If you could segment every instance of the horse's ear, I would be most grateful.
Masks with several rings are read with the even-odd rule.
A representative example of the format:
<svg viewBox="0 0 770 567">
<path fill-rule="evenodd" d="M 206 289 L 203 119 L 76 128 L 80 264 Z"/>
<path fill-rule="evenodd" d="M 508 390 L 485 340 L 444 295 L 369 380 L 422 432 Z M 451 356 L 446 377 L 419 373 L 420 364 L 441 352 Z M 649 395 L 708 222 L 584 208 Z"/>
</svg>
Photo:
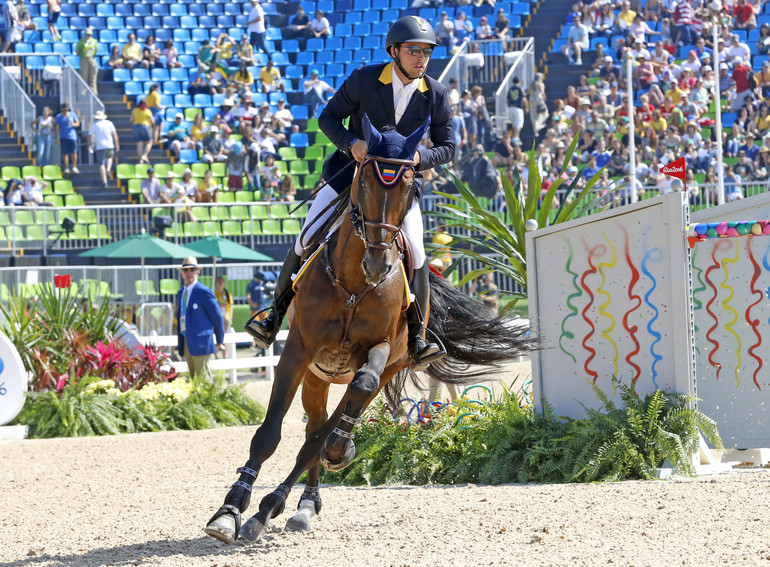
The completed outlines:
<svg viewBox="0 0 770 567">
<path fill-rule="evenodd" d="M 380 142 L 382 138 L 381 134 L 377 130 L 371 123 L 366 112 L 362 119 L 362 129 L 365 141 L 369 150 L 377 146 Z"/>
<path fill-rule="evenodd" d="M 414 155 L 431 122 L 430 115 L 422 126 L 412 133 L 409 137 L 405 139 L 404 148 L 404 153 L 410 157 Z"/>
</svg>

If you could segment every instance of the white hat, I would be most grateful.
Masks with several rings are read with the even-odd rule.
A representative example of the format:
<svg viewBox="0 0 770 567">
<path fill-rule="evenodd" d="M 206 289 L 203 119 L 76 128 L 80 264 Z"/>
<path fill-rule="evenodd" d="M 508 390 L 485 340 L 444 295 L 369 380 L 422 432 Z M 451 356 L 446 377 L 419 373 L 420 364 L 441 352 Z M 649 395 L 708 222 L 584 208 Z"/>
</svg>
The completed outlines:
<svg viewBox="0 0 770 567">
<path fill-rule="evenodd" d="M 723 62 L 721 63 L 720 64 L 720 70 L 726 70 L 728 69 L 728 65 L 724 62 Z"/>
<path fill-rule="evenodd" d="M 218 133 L 219 130 L 217 126 L 213 125 L 209 128 L 209 132 L 212 133 Z"/>
<path fill-rule="evenodd" d="M 222 103 L 222 106 L 233 106 L 235 105 L 235 101 L 230 97 L 226 98 L 225 98 Z"/>
<path fill-rule="evenodd" d="M 179 118 L 184 119 L 184 115 L 181 113 L 176 113 L 175 118 Z"/>
<path fill-rule="evenodd" d="M 192 170 L 190 168 L 186 168 L 183 173 L 183 175 L 188 175 L 188 174 L 192 175 Z"/>
<path fill-rule="evenodd" d="M 95 112 L 94 117 L 95 120 L 102 120 L 106 119 L 106 115 L 104 111 L 100 110 L 99 110 Z"/>
<path fill-rule="evenodd" d="M 721 3 L 716 0 L 713 0 L 713 1 L 709 3 L 709 8 L 715 11 L 719 11 L 723 8 L 722 7 Z"/>
</svg>

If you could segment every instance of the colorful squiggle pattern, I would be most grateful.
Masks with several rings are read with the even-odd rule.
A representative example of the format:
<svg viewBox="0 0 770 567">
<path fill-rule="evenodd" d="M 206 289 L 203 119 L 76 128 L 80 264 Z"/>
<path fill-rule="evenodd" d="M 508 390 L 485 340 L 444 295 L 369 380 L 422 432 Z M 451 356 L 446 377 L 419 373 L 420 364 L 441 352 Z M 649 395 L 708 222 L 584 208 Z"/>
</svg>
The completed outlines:
<svg viewBox="0 0 770 567">
<path fill-rule="evenodd" d="M 762 291 L 756 288 L 756 283 L 759 278 L 761 273 L 761 269 L 754 256 L 752 248 L 752 239 L 747 239 L 746 244 L 749 259 L 753 267 L 753 272 L 750 284 L 750 289 L 751 295 L 757 297 L 756 301 L 748 306 L 745 312 L 745 317 L 746 323 L 750 326 L 756 337 L 756 342 L 747 349 L 748 354 L 757 361 L 757 367 L 753 374 L 753 381 L 757 388 L 761 392 L 761 388 L 758 382 L 757 376 L 763 365 L 762 359 L 753 352 L 762 345 L 762 337 L 757 328 L 760 320 L 751 318 L 751 310 L 760 303 L 762 302 L 763 296 Z"/>
<path fill-rule="evenodd" d="M 740 256 L 739 251 L 739 247 L 735 245 L 735 255 L 731 258 L 725 257 L 721 263 L 722 268 L 724 271 L 724 277 L 720 285 L 721 289 L 727 290 L 728 294 L 722 303 L 724 309 L 728 312 L 732 314 L 732 318 L 725 324 L 725 328 L 737 341 L 736 355 L 737 359 L 737 363 L 735 367 L 736 387 L 740 385 L 740 378 L 738 372 L 742 362 L 741 352 L 742 348 L 742 343 L 739 335 L 734 329 L 735 324 L 739 318 L 738 312 L 733 308 L 731 303 L 735 293 L 734 287 L 726 285 L 730 278 L 730 271 L 727 264 L 733 264 L 738 262 Z"/>
<path fill-rule="evenodd" d="M 726 241 L 722 242 L 718 242 L 714 247 L 711 254 L 712 264 L 706 269 L 704 277 L 707 285 L 712 289 L 712 296 L 706 304 L 706 311 L 713 321 L 713 323 L 706 332 L 706 340 L 714 346 L 709 353 L 708 360 L 711 365 L 717 369 L 715 378 L 720 379 L 720 375 L 722 366 L 716 361 L 715 357 L 720 348 L 720 343 L 712 337 L 719 324 L 718 318 L 711 308 L 717 297 L 717 289 L 711 279 L 711 272 L 720 267 L 720 263 L 717 261 L 716 256 L 721 247 L 730 246 L 729 242 Z"/>
<path fill-rule="evenodd" d="M 609 319 L 610 324 L 601 331 L 601 336 L 613 346 L 613 356 L 612 360 L 613 368 L 613 375 L 616 379 L 619 374 L 619 363 L 618 365 L 619 349 L 617 343 L 612 339 L 610 332 L 616 327 L 616 322 L 612 315 L 605 309 L 612 303 L 612 295 L 604 289 L 606 282 L 606 270 L 614 267 L 617 262 L 617 251 L 612 242 L 608 237 L 606 233 L 602 233 L 608 244 L 612 255 L 610 262 L 598 262 L 598 272 L 601 278 L 601 282 L 597 290 L 597 295 L 602 295 L 606 297 L 606 301 L 598 306 L 598 310 L 599 314 Z M 612 380 L 613 395 L 617 395 L 616 381 Z"/>
<path fill-rule="evenodd" d="M 635 303 L 630 310 L 625 313 L 623 319 L 623 327 L 629 335 L 634 345 L 634 349 L 625 357 L 625 362 L 634 368 L 634 374 L 632 378 L 632 390 L 635 390 L 635 385 L 641 374 L 641 367 L 632 360 L 640 352 L 641 348 L 640 342 L 637 337 L 638 327 L 629 325 L 629 316 L 642 305 L 642 298 L 634 293 L 635 286 L 640 279 L 639 272 L 633 263 L 631 258 L 629 246 L 630 240 L 627 230 L 623 227 L 621 227 L 624 237 L 624 256 L 627 264 L 631 271 L 631 278 L 628 288 L 628 299 Z"/>
<path fill-rule="evenodd" d="M 655 347 L 662 339 L 662 335 L 654 329 L 654 324 L 659 316 L 659 310 L 650 300 L 651 295 L 655 290 L 657 286 L 657 281 L 651 272 L 647 268 L 648 261 L 659 262 L 663 259 L 663 253 L 659 248 L 654 248 L 646 251 L 641 263 L 641 272 L 651 280 L 651 287 L 644 296 L 645 303 L 654 311 L 654 315 L 647 324 L 647 332 L 655 338 L 650 346 L 650 353 L 653 359 L 651 367 L 652 379 L 654 385 L 657 389 L 657 365 L 663 357 L 655 351 Z M 645 249 L 647 249 L 647 243 L 645 238 Z"/>
<path fill-rule="evenodd" d="M 595 331 L 595 326 L 587 315 L 594 302 L 594 295 L 586 283 L 587 276 L 597 273 L 597 269 L 593 262 L 595 256 L 602 256 L 606 251 L 606 247 L 601 244 L 591 248 L 584 240 L 585 249 L 589 249 L 588 259 L 589 269 L 584 272 L 580 279 L 580 283 L 582 288 L 589 298 L 588 302 L 582 311 L 582 317 L 590 329 L 583 339 L 581 344 L 585 350 L 589 352 L 589 355 L 584 363 L 584 368 L 587 374 L 592 377 L 594 384 L 598 377 L 598 373 L 591 368 L 590 365 L 596 355 L 596 350 L 588 344 Z"/>
<path fill-rule="evenodd" d="M 568 274 L 572 275 L 572 284 L 576 291 L 567 297 L 566 305 L 570 312 L 562 321 L 561 326 L 561 334 L 558 341 L 560 349 L 571 358 L 574 363 L 578 362 L 572 353 L 566 349 L 562 343 L 562 339 L 572 339 L 576 336 L 570 331 L 566 330 L 566 322 L 572 317 L 576 317 L 578 313 L 578 308 L 572 302 L 572 300 L 581 296 L 582 292 L 577 283 L 579 275 L 571 270 L 571 264 L 573 260 L 573 250 L 571 242 L 567 241 L 568 247 L 568 257 L 565 270 Z"/>
</svg>

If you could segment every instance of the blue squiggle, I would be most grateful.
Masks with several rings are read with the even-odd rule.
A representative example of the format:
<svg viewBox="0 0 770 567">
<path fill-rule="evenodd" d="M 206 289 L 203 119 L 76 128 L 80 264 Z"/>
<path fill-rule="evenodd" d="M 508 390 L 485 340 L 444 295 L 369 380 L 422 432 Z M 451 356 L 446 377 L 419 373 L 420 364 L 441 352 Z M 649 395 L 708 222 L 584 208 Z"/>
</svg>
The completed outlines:
<svg viewBox="0 0 770 567">
<path fill-rule="evenodd" d="M 651 369 L 653 383 L 656 388 L 658 387 L 656 379 L 657 375 L 656 365 L 663 357 L 655 351 L 655 347 L 662 339 L 662 335 L 653 328 L 653 325 L 659 316 L 659 309 L 650 301 L 650 297 L 658 285 L 655 278 L 647 268 L 648 260 L 658 264 L 663 258 L 663 251 L 657 248 L 648 249 L 642 260 L 640 268 L 643 274 L 651 280 L 651 287 L 644 296 L 644 301 L 655 313 L 653 317 L 647 324 L 647 330 L 655 339 L 650 347 L 650 353 L 653 358 Z M 646 247 L 646 237 L 645 239 L 645 249 Z"/>
</svg>

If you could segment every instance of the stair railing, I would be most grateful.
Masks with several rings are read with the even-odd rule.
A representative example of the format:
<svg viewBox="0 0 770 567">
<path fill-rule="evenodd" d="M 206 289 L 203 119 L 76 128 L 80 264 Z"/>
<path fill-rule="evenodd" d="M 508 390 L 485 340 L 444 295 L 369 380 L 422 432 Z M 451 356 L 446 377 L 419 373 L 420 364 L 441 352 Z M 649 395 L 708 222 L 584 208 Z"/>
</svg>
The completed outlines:
<svg viewBox="0 0 770 567">
<path fill-rule="evenodd" d="M 3 110 L 5 118 L 13 132 L 17 134 L 24 147 L 24 151 L 31 152 L 36 147 L 35 134 L 32 129 L 31 124 L 35 117 L 35 105 L 24 90 L 3 65 L 0 65 L 0 106 Z"/>
<path fill-rule="evenodd" d="M 495 93 L 495 113 L 492 119 L 495 131 L 499 134 L 504 130 L 508 121 L 507 97 L 514 77 L 519 77 L 521 90 L 526 91 L 534 80 L 536 64 L 534 49 L 534 38 L 528 38 L 517 38 L 514 42 L 514 51 L 506 54 L 505 58 L 511 65 Z"/>
<path fill-rule="evenodd" d="M 448 88 L 450 78 L 456 78 L 458 81 L 458 91 L 461 92 L 468 88 L 468 82 L 464 66 L 464 57 L 471 42 L 467 38 L 457 49 L 437 80 Z"/>
</svg>

